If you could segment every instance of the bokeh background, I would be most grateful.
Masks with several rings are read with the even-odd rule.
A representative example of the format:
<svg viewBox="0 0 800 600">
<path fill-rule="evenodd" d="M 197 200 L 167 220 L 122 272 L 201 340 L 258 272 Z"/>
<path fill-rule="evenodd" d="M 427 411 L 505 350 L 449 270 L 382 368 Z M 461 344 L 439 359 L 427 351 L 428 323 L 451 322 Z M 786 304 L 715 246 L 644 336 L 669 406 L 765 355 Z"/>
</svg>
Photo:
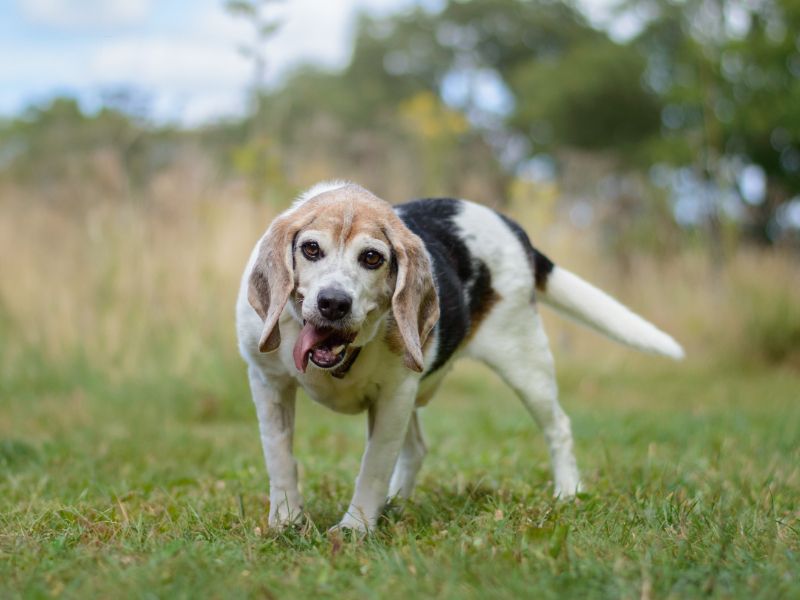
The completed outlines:
<svg viewBox="0 0 800 600">
<path fill-rule="evenodd" d="M 421 196 L 454 195 L 490 204 L 519 218 L 551 258 L 615 292 L 683 340 L 693 361 L 722 359 L 799 365 L 800 313 L 797 256 L 800 237 L 800 6 L 790 0 L 581 2 L 489 0 L 466 2 L 387 0 L 236 2 L 192 2 L 28 0 L 0 4 L 0 227 L 0 318 L 5 368 L 15 372 L 26 351 L 57 365 L 81 355 L 103 373 L 138 374 L 149 363 L 185 374 L 233 354 L 230 317 L 239 269 L 253 240 L 300 189 L 326 177 L 354 179 L 394 203 Z M 568 330 L 554 334 L 562 345 L 583 343 Z"/>
<path fill-rule="evenodd" d="M 266 482 L 243 364 L 236 351 L 233 307 L 242 268 L 256 238 L 299 191 L 323 178 L 353 179 L 393 203 L 424 196 L 458 196 L 485 203 L 519 219 L 543 253 L 618 297 L 683 342 L 689 358 L 680 365 L 630 352 L 543 311 L 556 356 L 566 409 L 574 417 L 579 461 L 602 506 L 645 524 L 634 541 L 625 523 L 586 533 L 605 516 L 593 516 L 569 536 L 596 566 L 563 580 L 561 548 L 575 513 L 561 524 L 548 503 L 546 451 L 511 395 L 485 370 L 459 366 L 431 412 L 433 458 L 423 473 L 420 510 L 396 524 L 395 539 L 427 527 L 437 566 L 457 558 L 497 589 L 529 589 L 515 549 L 496 555 L 486 527 L 508 527 L 508 544 L 544 544 L 535 580 L 581 597 L 600 590 L 617 597 L 761 590 L 765 597 L 789 596 L 797 566 L 798 402 L 800 391 L 800 4 L 795 0 L 316 0 L 0 0 L 0 474 L 0 581 L 35 595 L 189 590 L 196 580 L 221 595 L 261 567 L 255 559 L 274 550 L 263 538 Z M 361 447 L 363 421 L 336 416 L 303 403 L 298 443 L 309 505 L 325 530 L 344 508 Z M 314 581 L 335 595 L 351 586 L 353 573 L 388 593 L 405 588 L 410 567 L 382 546 L 369 558 L 355 551 L 336 569 L 325 541 L 304 539 L 285 551 L 296 583 Z M 283 571 L 262 571 L 268 588 L 282 590 Z M 735 566 L 707 562 L 734 544 Z M 436 519 L 455 524 L 446 543 Z M 493 571 L 490 559 L 508 561 L 509 570 Z M 478 501 L 463 490 L 482 481 Z M 665 506 L 645 508 L 648 498 L 664 499 Z M 624 548 L 652 557 L 639 563 Z"/>
</svg>

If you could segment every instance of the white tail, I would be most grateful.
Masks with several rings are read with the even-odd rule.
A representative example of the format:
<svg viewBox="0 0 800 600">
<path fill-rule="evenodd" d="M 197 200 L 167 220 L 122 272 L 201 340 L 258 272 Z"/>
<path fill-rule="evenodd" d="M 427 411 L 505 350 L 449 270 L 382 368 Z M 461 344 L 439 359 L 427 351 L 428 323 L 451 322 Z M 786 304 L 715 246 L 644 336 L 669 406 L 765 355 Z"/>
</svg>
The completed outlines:
<svg viewBox="0 0 800 600">
<path fill-rule="evenodd" d="M 673 338 L 639 316 L 610 296 L 567 270 L 556 266 L 547 278 L 546 290 L 537 294 L 545 303 L 575 320 L 596 330 L 621 343 L 643 351 L 666 356 L 678 360 L 684 358 L 684 350 Z"/>
</svg>

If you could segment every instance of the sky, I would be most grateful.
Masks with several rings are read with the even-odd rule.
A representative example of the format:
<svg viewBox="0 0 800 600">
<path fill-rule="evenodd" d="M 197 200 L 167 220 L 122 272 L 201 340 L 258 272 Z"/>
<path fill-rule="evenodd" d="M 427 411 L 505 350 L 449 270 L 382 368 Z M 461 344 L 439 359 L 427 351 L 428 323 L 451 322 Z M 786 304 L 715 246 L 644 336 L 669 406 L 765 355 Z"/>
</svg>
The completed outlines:
<svg viewBox="0 0 800 600">
<path fill-rule="evenodd" d="M 245 89 L 252 76 L 252 67 L 237 49 L 253 35 L 249 23 L 226 12 L 220 0 L 0 0 L 0 116 L 18 115 L 27 105 L 44 103 L 55 95 L 76 95 L 87 109 L 98 105 L 104 92 L 127 88 L 143 92 L 149 100 L 151 116 L 160 121 L 172 121 L 191 125 L 243 112 Z M 299 62 L 313 62 L 335 68 L 347 65 L 351 36 L 359 10 L 381 15 L 408 9 L 419 3 L 434 9 L 441 0 L 282 0 L 273 11 L 283 24 L 267 47 L 267 76 L 273 83 Z M 600 21 L 611 0 L 583 0 L 589 14 Z"/>
</svg>

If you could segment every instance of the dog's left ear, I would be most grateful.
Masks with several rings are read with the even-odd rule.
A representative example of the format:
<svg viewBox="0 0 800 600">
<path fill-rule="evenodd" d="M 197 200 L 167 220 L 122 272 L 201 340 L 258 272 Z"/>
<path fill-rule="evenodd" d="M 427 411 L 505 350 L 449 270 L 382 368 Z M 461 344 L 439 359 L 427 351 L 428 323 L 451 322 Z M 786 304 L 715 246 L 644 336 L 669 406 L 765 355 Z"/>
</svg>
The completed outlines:
<svg viewBox="0 0 800 600">
<path fill-rule="evenodd" d="M 286 215 L 282 215 L 274 220 L 261 242 L 258 255 L 249 279 L 248 296 L 249 303 L 264 321 L 264 326 L 259 343 L 259 350 L 264 353 L 276 350 L 280 344 L 281 339 L 278 321 L 294 286 L 292 247 L 294 238 L 300 228 L 300 223 Z"/>
<path fill-rule="evenodd" d="M 399 220 L 395 227 L 387 228 L 387 235 L 394 249 L 397 261 L 397 278 L 392 300 L 392 311 L 405 347 L 404 363 L 409 369 L 419 372 L 423 372 L 424 362 L 422 348 L 439 318 L 439 304 L 430 261 L 421 239 L 412 232 Z"/>
</svg>

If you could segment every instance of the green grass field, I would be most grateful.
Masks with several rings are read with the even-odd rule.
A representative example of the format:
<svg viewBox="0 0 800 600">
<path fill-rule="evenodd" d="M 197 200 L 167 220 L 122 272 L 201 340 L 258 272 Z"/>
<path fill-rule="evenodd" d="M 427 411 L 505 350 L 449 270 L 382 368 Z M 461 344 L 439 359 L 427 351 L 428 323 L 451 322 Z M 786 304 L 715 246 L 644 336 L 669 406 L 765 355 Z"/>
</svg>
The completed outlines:
<svg viewBox="0 0 800 600">
<path fill-rule="evenodd" d="M 389 510 L 378 531 L 367 539 L 329 537 L 324 531 L 337 521 L 348 502 L 363 446 L 364 417 L 339 416 L 304 400 L 300 403 L 296 443 L 309 522 L 300 530 L 277 534 L 266 530 L 267 481 L 243 366 L 229 348 L 215 353 L 191 378 L 159 371 L 157 360 L 139 376 L 110 377 L 79 358 L 53 364 L 31 352 L 6 361 L 0 381 L 0 598 L 17 597 L 389 597 L 678 598 L 695 597 L 800 598 L 800 373 L 788 369 L 703 367 L 644 358 L 590 365 L 560 362 L 563 404 L 572 418 L 587 492 L 574 502 L 554 502 L 545 448 L 538 431 L 516 399 L 486 370 L 460 366 L 423 416 L 430 450 L 413 503 Z"/>
<path fill-rule="evenodd" d="M 563 404 L 572 421 L 587 492 L 573 503 L 554 502 L 544 441 L 521 405 L 488 371 L 462 362 L 422 416 L 430 449 L 413 502 L 389 511 L 375 534 L 366 539 L 331 538 L 324 532 L 339 520 L 350 498 L 365 438 L 365 417 L 340 416 L 302 400 L 296 442 L 309 521 L 302 530 L 278 534 L 267 531 L 267 479 L 243 363 L 235 351 L 232 310 L 242 264 L 271 216 L 269 208 L 246 201 L 184 203 L 180 219 L 168 218 L 149 206 L 105 205 L 87 213 L 65 213 L 4 195 L 0 217 L 0 598 L 72 597 L 440 597 L 678 598 L 693 597 L 800 598 L 800 305 L 796 257 L 739 252 L 722 273 L 711 273 L 703 255 L 688 251 L 666 263 L 639 256 L 626 274 L 613 269 L 588 238 L 568 233 L 547 243 L 555 258 L 605 288 L 685 343 L 690 359 L 683 364 L 637 355 L 543 312 L 556 357 Z M 521 220 L 531 232 L 535 218 Z"/>
</svg>

